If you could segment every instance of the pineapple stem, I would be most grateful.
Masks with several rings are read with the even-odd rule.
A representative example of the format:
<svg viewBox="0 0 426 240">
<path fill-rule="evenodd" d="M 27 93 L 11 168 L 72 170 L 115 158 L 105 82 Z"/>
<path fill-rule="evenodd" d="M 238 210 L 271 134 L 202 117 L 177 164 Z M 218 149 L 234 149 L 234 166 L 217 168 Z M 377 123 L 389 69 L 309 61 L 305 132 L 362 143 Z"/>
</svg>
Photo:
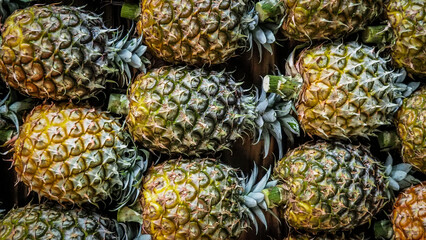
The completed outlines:
<svg viewBox="0 0 426 240">
<path fill-rule="evenodd" d="M 140 8 L 139 4 L 128 3 L 124 3 L 122 6 L 121 11 L 121 17 L 129 19 L 134 20 L 138 18 L 141 12 L 141 8 Z"/>
<path fill-rule="evenodd" d="M 268 207 L 269 208 L 273 208 L 282 205 L 286 203 L 285 192 L 285 191 L 280 185 L 272 187 L 262 190 L 262 191 L 265 197 L 265 201 Z"/>
<path fill-rule="evenodd" d="M 263 22 L 268 19 L 273 18 L 277 16 L 285 14 L 284 13 L 285 9 L 283 4 L 284 2 L 280 0 L 263 0 L 256 3 L 255 9 L 258 14 L 259 18 L 260 21 Z"/>
<path fill-rule="evenodd" d="M 385 25 L 380 25 L 378 26 L 370 26 L 365 29 L 362 33 L 362 41 L 365 43 L 384 44 L 391 43 L 391 42 L 393 38 L 393 34 L 389 26 Z"/>
<path fill-rule="evenodd" d="M 394 131 L 386 131 L 384 132 L 380 132 L 378 135 L 378 142 L 381 150 L 383 151 L 387 151 L 393 149 L 398 148 L 401 143 L 399 138 L 396 132 Z"/>
<path fill-rule="evenodd" d="M 117 216 L 117 220 L 120 222 L 134 222 L 138 223 L 142 225 L 143 223 L 142 215 L 137 211 L 131 208 L 126 206 L 118 210 Z"/>
<path fill-rule="evenodd" d="M 126 95 L 124 94 L 120 94 L 112 93 L 110 96 L 108 106 L 108 111 L 110 111 L 112 113 L 118 114 L 127 115 L 129 111 L 129 101 Z"/>
<path fill-rule="evenodd" d="M 276 93 L 280 95 L 286 100 L 293 100 L 297 99 L 301 90 L 302 86 L 302 79 L 300 75 L 294 76 L 296 77 L 288 76 L 280 76 L 268 75 L 264 77 L 263 82 L 263 87 L 266 92 L 271 92 Z"/>
</svg>

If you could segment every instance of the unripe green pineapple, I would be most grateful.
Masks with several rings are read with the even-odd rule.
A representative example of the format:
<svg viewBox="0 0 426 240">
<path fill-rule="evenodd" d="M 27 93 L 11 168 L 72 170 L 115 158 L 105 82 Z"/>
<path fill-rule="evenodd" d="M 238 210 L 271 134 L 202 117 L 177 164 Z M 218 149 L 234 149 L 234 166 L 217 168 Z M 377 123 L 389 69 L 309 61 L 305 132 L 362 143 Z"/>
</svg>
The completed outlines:
<svg viewBox="0 0 426 240">
<path fill-rule="evenodd" d="M 190 160 L 180 159 L 178 160 L 170 160 L 164 163 L 151 167 L 144 178 L 140 205 L 140 209 L 135 211 L 128 209 L 120 210 L 119 215 L 119 220 L 127 220 L 120 217 L 127 215 L 143 220 L 143 229 L 152 236 L 154 240 L 209 239 L 223 240 L 228 239 L 237 239 L 243 231 L 247 229 L 252 220 L 257 230 L 256 215 L 265 226 L 266 220 L 261 209 L 268 210 L 261 191 L 266 187 L 273 187 L 276 182 L 268 182 L 270 170 L 256 185 L 257 168 L 247 180 L 235 169 L 211 159 L 198 159 Z"/>
<path fill-rule="evenodd" d="M 36 98 L 60 100 L 89 98 L 102 90 L 107 80 L 115 80 L 119 78 L 130 79 L 129 65 L 140 69 L 144 69 L 143 63 L 144 59 L 140 57 L 147 47 L 140 45 L 142 38 L 127 41 L 129 34 L 120 40 L 114 31 L 105 27 L 100 16 L 75 7 L 52 5 L 38 5 L 17 11 L 6 20 L 2 29 L 2 36 L 3 40 L 0 51 L 0 75 L 8 84 L 22 93 Z"/>
<path fill-rule="evenodd" d="M 411 164 L 422 172 L 426 173 L 426 86 L 423 86 L 409 97 L 405 99 L 399 111 L 398 111 L 395 119 L 398 133 L 402 143 L 402 157 L 404 161 Z"/>
<path fill-rule="evenodd" d="M 36 107 L 26 118 L 14 146 L 13 164 L 19 180 L 25 183 L 32 190 L 36 192 L 41 196 L 64 203 L 71 203 L 79 205 L 104 201 L 111 199 L 124 203 L 135 199 L 137 195 L 129 185 L 136 183 L 144 168 L 144 164 L 133 147 L 131 139 L 116 119 L 107 113 L 96 109 L 76 106 L 72 104 L 63 103 L 59 104 L 44 104 Z"/>
<path fill-rule="evenodd" d="M 296 63 L 294 60 L 294 51 L 289 57 L 286 68 L 290 76 L 268 76 L 264 78 L 264 90 L 279 93 L 286 99 L 295 99 L 298 118 L 302 129 L 309 135 L 315 135 L 326 139 L 333 138 L 347 139 L 353 137 L 374 135 L 378 127 L 392 124 L 392 117 L 402 103 L 401 98 L 412 92 L 412 87 L 401 83 L 405 78 L 405 72 L 389 69 L 388 64 L 389 60 L 380 57 L 373 48 L 356 42 L 340 43 L 334 43 L 323 44 L 303 50 Z M 297 82 L 300 87 L 293 89 Z"/>
<path fill-rule="evenodd" d="M 320 0 L 281 0 L 285 3 L 286 13 L 282 27 L 283 33 L 291 39 L 304 42 L 315 40 L 330 39 L 336 39 L 357 31 L 362 30 L 364 26 L 373 20 L 383 11 L 383 0 L 336 0 L 332 1 Z"/>
<path fill-rule="evenodd" d="M 285 219 L 293 228 L 316 233 L 321 231 L 330 232 L 347 231 L 372 220 L 374 216 L 391 198 L 392 190 L 398 190 L 410 170 L 410 164 L 401 164 L 391 168 L 392 159 L 388 158 L 386 168 L 372 156 L 366 148 L 349 144 L 320 142 L 315 144 L 307 143 L 287 153 L 285 157 L 278 162 L 274 170 L 274 177 L 279 181 L 277 187 L 265 191 L 266 201 L 270 207 L 278 206 L 281 218 Z"/>
<path fill-rule="evenodd" d="M 392 56 L 397 65 L 405 68 L 409 72 L 419 76 L 426 77 L 426 0 L 390 0 L 387 4 L 386 8 L 387 16 L 393 31 L 394 37 L 393 36 L 394 43 L 392 46 Z"/>
<path fill-rule="evenodd" d="M 25 240 L 30 239 L 39 240 L 43 239 L 58 240 L 79 239 L 77 240 L 92 239 L 99 239 L 108 240 L 127 239 L 127 236 L 138 235 L 128 231 L 125 226 L 118 223 L 114 220 L 104 217 L 96 213 L 81 209 L 68 209 L 48 203 L 36 205 L 30 205 L 20 208 L 13 209 L 2 219 L 0 219 L 0 240 L 7 240 L 11 239 L 18 240 Z"/>
<path fill-rule="evenodd" d="M 291 103 L 281 101 L 280 97 L 274 94 L 267 96 L 264 92 L 259 96 L 255 96 L 255 92 L 244 91 L 240 83 L 235 82 L 231 74 L 226 72 L 209 71 L 202 69 L 193 69 L 186 67 L 164 67 L 157 69 L 152 69 L 144 75 L 139 75 L 133 82 L 128 94 L 129 110 L 127 121 L 130 132 L 136 140 L 140 142 L 148 149 L 171 155 L 201 155 L 213 153 L 230 148 L 231 143 L 245 133 L 253 133 L 257 131 L 257 137 L 265 139 L 265 155 L 268 151 L 271 134 L 277 141 L 282 156 L 282 130 L 290 137 L 293 133 L 298 134 L 298 127 L 295 119 L 289 114 L 291 110 Z"/>
</svg>

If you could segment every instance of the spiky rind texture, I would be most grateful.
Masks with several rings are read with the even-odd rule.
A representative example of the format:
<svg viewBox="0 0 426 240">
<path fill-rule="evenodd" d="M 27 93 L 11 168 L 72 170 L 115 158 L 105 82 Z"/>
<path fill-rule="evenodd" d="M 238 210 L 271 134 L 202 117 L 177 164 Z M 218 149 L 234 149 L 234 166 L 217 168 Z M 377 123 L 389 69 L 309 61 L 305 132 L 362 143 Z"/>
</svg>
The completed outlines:
<svg viewBox="0 0 426 240">
<path fill-rule="evenodd" d="M 282 27 L 284 34 L 291 39 L 303 42 L 322 39 L 335 39 L 363 29 L 366 25 L 378 16 L 382 12 L 383 6 L 383 0 L 339 0 L 333 1 L 317 0 L 313 1 L 299 0 L 283 0 L 286 7 L 286 13 Z"/>
<path fill-rule="evenodd" d="M 0 220 L 0 239 L 4 240 L 11 239 L 21 240 L 28 239 L 53 239 L 57 240 L 74 239 L 103 239 L 107 240 L 124 239 L 122 227 L 115 221 L 102 216 L 96 213 L 81 209 L 76 208 L 72 209 L 67 209 L 60 206 L 45 203 L 37 205 L 28 205 L 24 207 L 10 210 L 4 218 Z"/>
<path fill-rule="evenodd" d="M 333 138 L 348 138 L 358 136 L 366 136 L 373 135 L 379 126 L 391 124 L 393 115 L 400 105 L 403 87 L 399 82 L 404 79 L 404 74 L 388 68 L 387 65 L 389 60 L 379 57 L 372 47 L 353 42 L 347 43 L 334 43 L 324 44 L 304 50 L 300 55 L 295 67 L 296 71 L 302 76 L 304 84 L 296 106 L 300 125 L 308 135 L 316 135 L 326 139 Z"/>
<path fill-rule="evenodd" d="M 412 94 L 412 95 L 404 100 L 402 105 L 395 118 L 397 127 L 398 134 L 402 142 L 402 157 L 404 161 L 411 164 L 422 172 L 426 173 L 426 86 L 423 86 Z"/>
<path fill-rule="evenodd" d="M 243 90 L 239 84 L 235 82 L 229 73 L 186 68 L 187 67 L 163 67 L 158 69 L 152 69 L 147 74 L 138 76 L 134 81 L 129 92 L 130 108 L 127 121 L 131 134 L 148 149 L 174 155 L 199 155 L 228 149 L 232 141 L 239 138 L 247 125 L 247 121 L 253 122 L 254 115 L 250 116 L 247 112 L 254 112 L 254 97 L 249 97 L 245 102 Z"/>
<path fill-rule="evenodd" d="M 144 221 L 144 229 L 155 239 L 236 239 L 248 227 L 251 220 L 256 221 L 254 215 L 258 216 L 265 225 L 267 223 L 259 207 L 265 206 L 263 194 L 260 192 L 266 187 L 275 185 L 268 182 L 268 173 L 258 184 L 254 184 L 257 176 L 257 172 L 246 183 L 237 170 L 211 159 L 199 159 L 189 160 L 179 159 L 177 160 L 170 160 L 164 163 L 150 168 L 143 181 L 143 187 L 141 203 L 142 207 L 142 217 Z M 260 211 L 259 215 L 256 211 Z"/>
<path fill-rule="evenodd" d="M 223 0 L 199 1 L 163 0 L 159 1 L 149 0 L 140 1 L 142 10 L 138 24 L 138 30 L 139 34 L 143 34 L 145 38 L 145 43 L 151 51 L 158 57 L 173 64 L 182 63 L 193 65 L 206 65 L 223 63 L 231 57 L 235 55 L 235 51 L 245 45 L 244 40 L 248 37 L 244 35 L 244 29 L 242 25 L 242 21 L 244 14 L 248 13 L 249 8 L 247 0 Z"/>
<path fill-rule="evenodd" d="M 426 0 L 390 0 L 388 3 L 386 8 L 387 12 L 387 16 L 395 36 L 395 42 L 392 48 L 392 56 L 397 65 L 401 67 L 405 67 L 408 72 L 424 77 L 426 77 Z"/>
<path fill-rule="evenodd" d="M 350 230 L 362 224 L 369 222 L 372 218 L 384 205 L 388 200 L 387 178 L 385 175 L 383 166 L 373 158 L 367 150 L 360 146 L 346 145 L 337 142 L 335 143 L 320 142 L 315 144 L 307 143 L 287 153 L 285 157 L 278 162 L 274 172 L 275 178 L 279 180 L 282 187 L 288 191 L 285 197 L 286 206 L 280 209 L 280 216 L 288 221 L 291 226 L 297 229 L 313 232 L 323 231 L 332 232 Z"/>
<path fill-rule="evenodd" d="M 94 203 L 118 198 L 124 193 L 124 186 L 130 184 L 123 181 L 133 162 L 132 158 L 135 153 L 131 146 L 131 138 L 123 129 L 118 120 L 105 112 L 96 109 L 77 106 L 67 103 L 59 104 L 45 104 L 36 107 L 26 118 L 14 146 L 13 164 L 19 179 L 41 196 L 64 203 L 71 203 L 79 205 L 86 203 Z"/>
<path fill-rule="evenodd" d="M 332 234 L 324 233 L 318 234 L 312 235 L 314 234 L 305 233 L 293 232 L 287 237 L 283 239 L 286 240 L 366 240 L 370 238 L 366 237 L 364 233 L 354 233 L 356 232 L 350 233 L 340 233 Z"/>
<path fill-rule="evenodd" d="M 1 49 L 2 56 L 0 60 L 0 72 L 4 80 L 11 86 L 27 95 L 39 98 L 50 98 L 56 100 L 62 100 L 72 98 L 79 98 L 83 99 L 100 91 L 105 83 L 107 71 L 106 47 L 108 39 L 101 17 L 74 7 L 47 5 L 45 6 L 35 6 L 17 11 L 6 20 L 2 31 L 3 43 Z"/>
<path fill-rule="evenodd" d="M 399 240 L 418 240 L 426 238 L 426 217 L 425 213 L 426 199 L 426 182 L 422 183 L 407 189 L 400 193 L 397 200 L 394 205 L 394 208 L 392 213 L 391 220 L 393 225 L 394 235 L 394 239 Z"/>
</svg>

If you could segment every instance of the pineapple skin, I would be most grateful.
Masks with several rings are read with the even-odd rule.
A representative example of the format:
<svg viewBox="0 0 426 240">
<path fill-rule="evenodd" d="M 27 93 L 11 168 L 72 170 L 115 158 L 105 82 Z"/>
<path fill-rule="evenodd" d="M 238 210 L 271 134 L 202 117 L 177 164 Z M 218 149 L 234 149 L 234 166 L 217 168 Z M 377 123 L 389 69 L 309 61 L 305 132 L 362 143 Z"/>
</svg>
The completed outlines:
<svg viewBox="0 0 426 240">
<path fill-rule="evenodd" d="M 403 67 L 409 72 L 422 77 L 426 77 L 426 64 L 425 66 L 426 58 L 426 0 L 390 0 L 387 6 L 387 16 L 394 33 L 395 39 L 394 45 L 392 47 L 392 56 L 395 62 L 398 66 Z"/>
<path fill-rule="evenodd" d="M 282 240 L 366 240 L 370 238 L 366 237 L 363 233 L 351 233 L 353 234 L 347 233 L 338 233 L 334 234 L 326 233 L 311 235 L 313 234 L 303 233 L 293 232 L 287 237 Z"/>
<path fill-rule="evenodd" d="M 75 209 L 68 209 L 52 204 L 46 203 L 37 205 L 28 205 L 24 207 L 11 210 L 4 218 L 0 220 L 0 239 L 4 240 L 11 239 L 21 240 L 28 239 L 53 239 L 57 240 L 74 239 L 99 239 L 112 240 L 119 239 L 117 232 L 117 226 L 114 221 L 83 209 L 73 208 Z"/>
<path fill-rule="evenodd" d="M 426 182 L 422 183 L 407 189 L 400 193 L 397 200 L 394 205 L 394 207 L 391 218 L 393 226 L 395 240 L 420 240 L 426 238 L 426 218 L 425 214 L 426 198 Z"/>
<path fill-rule="evenodd" d="M 143 182 L 143 187 L 141 203 L 142 207 L 142 217 L 144 221 L 144 228 L 154 239 L 170 240 L 193 239 L 215 239 L 219 240 L 236 239 L 248 226 L 248 219 L 243 218 L 243 206 L 240 199 L 243 189 L 236 170 L 211 159 L 200 159 L 188 160 L 180 159 L 178 160 L 170 160 L 162 164 L 150 168 Z"/>
<path fill-rule="evenodd" d="M 14 146 L 13 164 L 19 179 L 41 196 L 63 203 L 71 203 L 79 205 L 87 203 L 94 203 L 107 200 L 122 189 L 123 184 L 120 178 L 120 173 L 125 167 L 125 154 L 130 141 L 130 136 L 126 135 L 117 119 L 106 113 L 92 108 L 79 107 L 69 103 L 61 103 L 57 104 L 45 104 L 36 107 L 26 118 Z"/>
<path fill-rule="evenodd" d="M 141 0 L 141 12 L 140 19 L 137 25 L 137 29 L 140 35 L 143 34 L 145 43 L 155 56 L 173 64 L 184 63 L 190 65 L 195 65 L 200 66 L 224 63 L 230 58 L 235 55 L 235 51 L 245 46 L 247 36 L 244 35 L 242 24 L 242 17 L 249 11 L 248 0 L 202 0 L 197 2 L 193 1 L 171 0 Z"/>
<path fill-rule="evenodd" d="M 249 98 L 253 96 L 243 96 L 243 90 L 240 85 L 235 82 L 229 73 L 203 70 L 204 69 L 192 69 L 185 67 L 164 67 L 157 69 L 152 69 L 144 75 L 139 75 L 134 81 L 128 95 L 130 109 L 127 119 L 129 130 L 133 137 L 148 149 L 171 155 L 178 155 L 197 156 L 227 149 L 233 141 L 240 137 L 246 129 L 248 124 L 255 115 L 247 113 L 254 112 L 254 105 L 249 104 L 255 100 Z"/>
<path fill-rule="evenodd" d="M 332 232 L 347 231 L 372 220 L 373 216 L 381 209 L 388 200 L 387 198 L 389 191 L 386 186 L 387 182 L 382 165 L 373 158 L 368 151 L 361 146 L 345 145 L 338 143 L 319 142 L 315 144 L 307 143 L 291 151 L 282 159 L 278 162 L 274 172 L 275 179 L 279 180 L 284 189 L 288 189 L 288 194 L 285 198 L 287 203 L 286 207 L 280 209 L 280 217 L 287 220 L 290 226 L 298 230 L 303 230 L 314 233 L 322 231 Z"/>
<path fill-rule="evenodd" d="M 404 99 L 403 104 L 397 113 L 395 121 L 396 121 L 397 131 L 402 143 L 402 149 L 401 154 L 404 161 L 412 165 L 424 173 L 426 173 L 426 97 L 426 86 L 423 86 L 412 94 L 409 98 Z"/>
<path fill-rule="evenodd" d="M 355 42 L 343 43 L 336 43 L 324 44 L 305 50 L 300 54 L 296 67 L 304 82 L 302 90 L 296 105 L 299 121 L 302 128 L 308 135 L 316 135 L 325 139 L 336 138 L 346 139 L 358 136 L 367 137 L 373 135 L 378 127 L 392 124 L 393 115 L 399 106 L 397 102 L 400 94 L 396 89 L 395 83 L 401 74 L 387 68 L 388 60 L 378 57 L 373 48 Z"/>
<path fill-rule="evenodd" d="M 16 11 L 5 21 L 2 33 L 3 42 L 0 51 L 0 74 L 7 84 L 18 90 L 23 94 L 42 99 L 50 98 L 54 100 L 81 99 L 89 98 L 102 90 L 107 79 L 106 75 L 112 70 L 107 68 L 108 63 L 105 50 L 108 39 L 101 17 L 78 8 L 69 6 L 45 5 L 47 6 L 34 6 Z"/>
<path fill-rule="evenodd" d="M 336 39 L 363 29 L 366 25 L 377 17 L 382 12 L 383 6 L 383 1 L 371 0 L 338 0 L 334 1 L 318 0 L 311 1 L 303 0 L 282 0 L 286 7 L 286 15 L 282 27 L 283 33 L 289 38 L 298 41 L 304 42 L 323 39 Z"/>
</svg>

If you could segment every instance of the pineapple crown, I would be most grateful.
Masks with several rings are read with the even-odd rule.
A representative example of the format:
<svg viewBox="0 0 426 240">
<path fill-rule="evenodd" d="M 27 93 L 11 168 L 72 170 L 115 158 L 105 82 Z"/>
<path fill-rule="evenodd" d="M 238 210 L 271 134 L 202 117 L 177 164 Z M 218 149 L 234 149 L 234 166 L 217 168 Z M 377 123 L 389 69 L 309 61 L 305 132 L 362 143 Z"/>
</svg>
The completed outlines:
<svg viewBox="0 0 426 240">
<path fill-rule="evenodd" d="M 258 230 L 258 224 L 255 217 L 256 216 L 263 225 L 267 228 L 267 222 L 263 211 L 267 211 L 272 213 L 265 201 L 265 196 L 262 190 L 269 188 L 277 186 L 277 180 L 270 181 L 271 169 L 270 167 L 267 172 L 257 184 L 256 181 L 258 174 L 258 169 L 256 165 L 254 165 L 254 168 L 249 178 L 244 177 L 240 178 L 244 192 L 240 199 L 244 204 L 245 208 L 244 213 L 253 223 L 255 227 L 257 234 Z"/>
<path fill-rule="evenodd" d="M 393 159 L 392 157 L 389 153 L 384 166 L 385 170 L 384 174 L 388 179 L 388 189 L 395 191 L 399 191 L 400 190 L 408 187 L 415 183 L 420 183 L 420 181 L 410 174 L 411 168 L 412 170 L 412 165 L 411 165 L 407 163 L 401 163 L 396 165 L 392 165 L 393 163 Z M 388 191 L 388 199 L 391 199 L 392 195 L 391 196 L 392 191 Z"/>
<path fill-rule="evenodd" d="M 145 150 L 139 150 L 129 136 L 128 139 L 134 147 L 132 148 L 125 148 L 123 156 L 120 162 L 119 160 L 118 162 L 121 179 L 123 186 L 121 190 L 117 192 L 117 195 L 113 197 L 118 202 L 116 207 L 112 211 L 117 210 L 128 204 L 133 205 L 138 199 L 140 192 L 143 175 L 146 172 L 148 165 L 149 152 Z"/>
<path fill-rule="evenodd" d="M 34 104 L 33 100 L 31 98 L 27 98 L 21 101 L 18 101 L 18 97 L 15 91 L 9 88 L 8 92 L 4 98 L 0 100 L 0 139 L 2 140 L 0 143 L 4 140 L 7 140 L 3 143 L 6 145 L 13 139 L 12 136 L 14 134 L 19 134 L 19 128 L 21 113 L 26 110 L 29 110 L 33 108 Z M 12 123 L 15 129 L 8 127 L 10 126 L 9 121 Z"/>
<path fill-rule="evenodd" d="M 271 135 L 277 142 L 279 150 L 279 158 L 283 158 L 283 146 L 282 142 L 283 138 L 282 130 L 291 142 L 294 142 L 293 134 L 298 135 L 300 134 L 299 126 L 297 120 L 291 115 L 291 111 L 295 110 L 291 101 L 285 101 L 277 94 L 273 93 L 267 94 L 265 91 L 261 90 L 260 97 L 257 90 L 255 100 L 257 104 L 255 110 L 255 114 L 251 114 L 256 117 L 254 121 L 257 130 L 257 138 L 254 144 L 257 144 L 260 140 L 264 140 L 264 157 L 268 156 L 271 140 Z"/>
<path fill-rule="evenodd" d="M 150 62 L 147 58 L 143 56 L 147 49 L 147 47 L 142 44 L 143 36 L 136 38 L 131 38 L 131 30 L 123 37 L 122 31 L 116 31 L 113 38 L 109 40 L 107 44 L 108 48 L 108 55 L 107 57 L 110 62 L 115 64 L 119 71 L 121 77 L 125 84 L 129 85 L 132 78 L 132 72 L 129 67 L 132 67 L 146 73 L 146 64 L 150 64 Z"/>
<path fill-rule="evenodd" d="M 249 45 L 248 49 L 251 50 L 254 42 L 257 46 L 260 53 L 260 57 L 262 57 L 262 47 L 265 48 L 271 55 L 273 52 L 272 45 L 276 40 L 275 35 L 279 29 L 283 22 L 284 18 L 284 6 L 283 1 L 277 0 L 263 0 L 256 3 L 255 7 L 248 7 L 252 8 L 243 16 L 241 22 L 244 30 L 244 35 L 246 35 L 248 39 Z"/>
</svg>

